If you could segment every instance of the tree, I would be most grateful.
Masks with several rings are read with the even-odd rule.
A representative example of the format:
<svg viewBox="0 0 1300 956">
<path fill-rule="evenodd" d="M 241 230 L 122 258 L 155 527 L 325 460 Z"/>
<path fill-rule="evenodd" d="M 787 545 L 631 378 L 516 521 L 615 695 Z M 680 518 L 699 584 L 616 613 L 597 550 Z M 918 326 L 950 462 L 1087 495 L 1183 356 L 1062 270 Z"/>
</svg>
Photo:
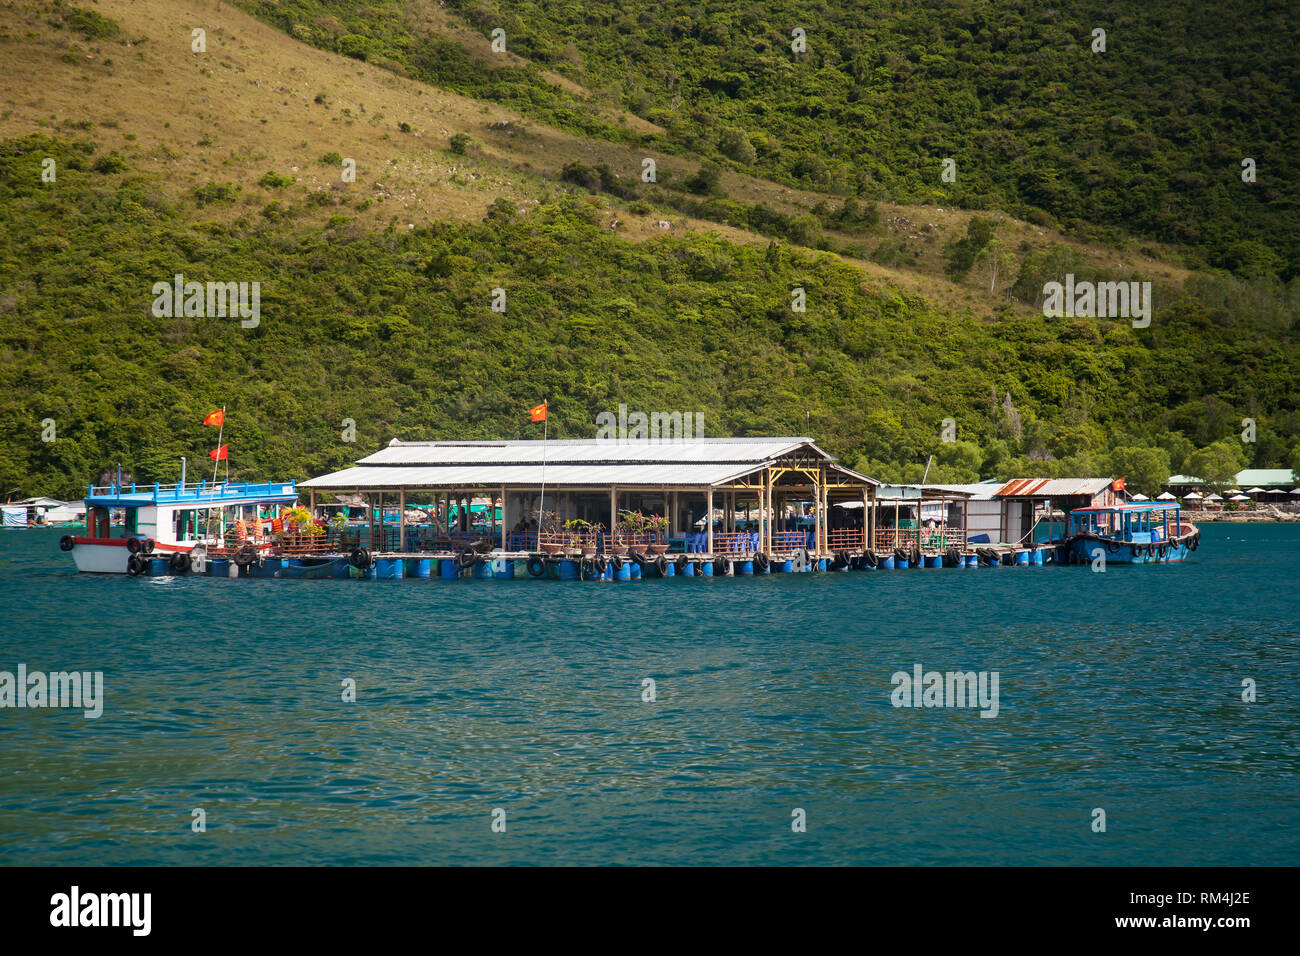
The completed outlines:
<svg viewBox="0 0 1300 956">
<path fill-rule="evenodd" d="M 1000 240 L 990 239 L 976 255 L 975 261 L 982 265 L 990 279 L 989 294 L 996 292 L 996 284 L 1000 274 L 1009 273 L 1016 261 L 1013 253 Z"/>
<path fill-rule="evenodd" d="M 1198 478 L 1216 492 L 1221 492 L 1234 484 L 1236 473 L 1246 466 L 1246 456 L 1241 443 L 1234 437 L 1227 437 L 1217 441 L 1192 453 L 1188 458 L 1187 466 L 1189 473 Z"/>
<path fill-rule="evenodd" d="M 1125 487 L 1130 493 L 1137 492 L 1153 497 L 1159 494 L 1162 487 L 1171 475 L 1170 458 L 1169 452 L 1162 448 L 1153 448 L 1141 446 L 1122 446 L 1112 450 L 1109 459 L 1111 472 L 1116 477 L 1123 477 L 1126 483 Z"/>
</svg>

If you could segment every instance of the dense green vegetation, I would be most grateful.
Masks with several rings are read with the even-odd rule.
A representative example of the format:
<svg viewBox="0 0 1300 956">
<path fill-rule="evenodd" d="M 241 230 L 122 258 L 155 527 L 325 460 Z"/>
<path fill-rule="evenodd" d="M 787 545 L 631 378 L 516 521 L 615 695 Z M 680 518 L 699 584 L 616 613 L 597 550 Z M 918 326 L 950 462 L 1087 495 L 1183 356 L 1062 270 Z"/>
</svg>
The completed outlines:
<svg viewBox="0 0 1300 956">
<path fill-rule="evenodd" d="M 182 454 L 203 464 L 216 435 L 199 423 L 206 412 L 225 404 L 232 475 L 301 478 L 345 464 L 392 438 L 527 437 L 526 409 L 549 397 L 555 437 L 594 435 L 596 414 L 624 402 L 634 409 L 703 411 L 708 434 L 811 434 L 846 461 L 887 477 L 903 477 L 937 454 L 936 480 L 993 475 L 1169 471 L 1228 446 L 1256 466 L 1300 464 L 1300 344 L 1292 333 L 1294 307 L 1276 287 L 1220 277 L 1187 294 L 1170 289 L 1150 329 L 1134 330 L 1124 321 L 1010 316 L 993 323 L 938 314 L 921 300 L 867 290 L 861 274 L 830 255 L 736 246 L 705 235 L 631 243 L 601 225 L 603 198 L 582 192 L 555 195 L 525 216 L 500 199 L 485 221 L 370 234 L 340 214 L 322 228 L 306 219 L 307 193 L 292 187 L 246 184 L 234 222 L 209 221 L 204 202 L 232 203 L 235 191 L 218 189 L 172 205 L 155 183 L 131 168 L 115 172 L 90 145 L 34 136 L 0 144 L 0 407 L 0 483 L 31 493 L 74 495 L 103 469 L 121 463 L 140 481 L 176 479 Z M 245 330 L 236 318 L 154 318 L 152 286 L 179 273 L 196 281 L 261 281 L 261 324 Z M 1258 443 L 1244 446 L 1236 438 L 1246 415 L 1258 421 Z M 59 160 L 57 189 L 39 182 L 44 156 Z M 956 419 L 958 442 L 939 441 L 944 418 Z M 792 288 L 806 289 L 807 312 L 791 311 Z M 493 288 L 507 290 L 507 312 L 491 311 Z M 57 441 L 42 442 L 42 420 L 56 422 Z M 340 439 L 347 418 L 356 422 L 356 444 Z"/>
<path fill-rule="evenodd" d="M 1133 233 L 1192 247 L 1189 264 L 1206 263 L 1244 275 L 1276 273 L 1286 280 L 1300 273 L 1300 223 L 1289 189 L 1300 174 L 1294 90 L 1300 23 L 1284 6 L 1253 0 L 1225 9 L 1170 0 L 1082 0 L 1064 7 L 1009 0 L 916 4 L 887 0 L 778 0 L 742 5 L 727 0 L 671 0 L 649 5 L 631 0 L 447 0 L 446 4 L 483 35 L 504 28 L 510 50 L 593 89 L 595 103 L 625 107 L 668 130 L 666 148 L 686 150 L 792 184 L 844 195 L 999 210 L 1065 229 L 1078 239 L 1112 241 Z M 627 141 L 631 135 L 595 117 L 591 106 L 545 82 L 537 70 L 486 66 L 421 25 L 420 5 L 386 0 L 237 0 L 244 8 L 325 49 L 370 59 L 431 83 L 502 103 L 574 130 Z M 1257 182 L 1243 183 L 1242 159 L 1257 162 Z M 941 181 L 942 160 L 956 160 L 956 182 Z M 1106 52 L 1093 52 L 1095 28 L 1106 30 Z M 805 30 L 806 52 L 794 53 L 792 31 Z"/>
</svg>

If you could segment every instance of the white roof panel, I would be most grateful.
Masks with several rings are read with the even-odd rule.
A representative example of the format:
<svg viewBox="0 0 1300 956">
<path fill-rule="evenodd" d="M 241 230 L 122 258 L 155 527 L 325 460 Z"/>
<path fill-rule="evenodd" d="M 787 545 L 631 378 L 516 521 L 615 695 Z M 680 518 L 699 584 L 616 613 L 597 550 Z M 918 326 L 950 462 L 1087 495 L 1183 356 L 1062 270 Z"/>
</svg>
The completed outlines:
<svg viewBox="0 0 1300 956">
<path fill-rule="evenodd" d="M 621 441 L 592 439 L 543 441 L 537 440 L 482 442 L 402 442 L 395 440 L 380 451 L 359 460 L 360 465 L 381 465 L 521 464 L 545 461 L 553 463 L 642 462 L 720 463 L 744 463 L 770 460 L 809 444 L 816 454 L 826 457 L 807 437 L 759 437 L 755 438 L 707 438 L 672 441 Z"/>
<path fill-rule="evenodd" d="M 662 486 L 681 485 L 702 486 L 728 481 L 758 468 L 762 463 L 699 463 L 609 464 L 555 464 L 495 465 L 409 465 L 360 465 L 298 483 L 298 487 L 350 490 L 405 487 L 452 488 L 507 485 L 513 487 L 545 484 L 556 486 Z"/>
</svg>

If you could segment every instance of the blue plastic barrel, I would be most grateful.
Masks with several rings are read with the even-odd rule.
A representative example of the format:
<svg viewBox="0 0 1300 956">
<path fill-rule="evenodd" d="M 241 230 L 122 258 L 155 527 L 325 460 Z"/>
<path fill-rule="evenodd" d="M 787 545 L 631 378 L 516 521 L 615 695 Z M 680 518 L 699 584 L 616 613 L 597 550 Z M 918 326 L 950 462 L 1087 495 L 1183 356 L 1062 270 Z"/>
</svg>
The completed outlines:
<svg viewBox="0 0 1300 956">
<path fill-rule="evenodd" d="M 152 557 L 149 563 L 149 574 L 152 576 L 163 576 L 169 574 L 169 568 L 168 559 L 161 557 Z"/>
<path fill-rule="evenodd" d="M 967 568 L 977 568 L 979 565 L 979 558 L 977 554 L 972 553 L 964 556 L 964 566 Z"/>
<path fill-rule="evenodd" d="M 931 555 L 924 558 L 924 566 L 928 568 L 941 568 L 943 565 L 943 555 Z"/>
<path fill-rule="evenodd" d="M 629 561 L 628 564 L 630 571 L 630 578 L 637 581 L 643 577 L 643 572 L 641 566 L 635 561 Z"/>
<path fill-rule="evenodd" d="M 513 579 L 515 575 L 515 563 L 514 561 L 501 558 L 497 558 L 492 560 L 492 576 L 497 579 Z"/>
<path fill-rule="evenodd" d="M 1030 554 L 1030 563 L 1033 565 L 1042 566 L 1044 562 L 1044 556 L 1043 551 L 1039 549 L 1034 549 Z"/>
<path fill-rule="evenodd" d="M 386 558 L 377 558 L 374 563 L 375 569 L 375 576 L 378 579 L 388 580 L 401 579 L 404 568 L 402 559 Z"/>
<path fill-rule="evenodd" d="M 697 567 L 699 575 L 710 576 L 714 575 L 714 566 L 712 561 L 703 561 L 698 563 Z"/>
<path fill-rule="evenodd" d="M 893 559 L 893 567 L 897 569 L 908 569 L 910 566 L 910 561 L 904 558 L 899 558 L 895 555 Z"/>
<path fill-rule="evenodd" d="M 670 560 L 666 565 L 663 572 L 662 577 L 667 578 L 676 576 L 676 571 L 674 562 Z"/>
<path fill-rule="evenodd" d="M 332 562 L 330 568 L 331 577 L 335 579 L 345 579 L 350 576 L 348 570 L 350 566 L 346 558 L 335 558 Z"/>
<path fill-rule="evenodd" d="M 1030 563 L 1030 555 L 1028 551 L 1020 551 L 1015 553 L 1014 559 L 1014 563 L 1019 566 L 1028 566 Z"/>
<path fill-rule="evenodd" d="M 227 577 L 230 564 L 229 558 L 211 558 L 208 563 L 208 575 L 216 577 Z"/>
<path fill-rule="evenodd" d="M 631 567 L 633 563 L 628 559 L 624 559 L 622 564 L 614 573 L 614 579 L 624 581 L 631 580 L 632 574 Z"/>
<path fill-rule="evenodd" d="M 427 579 L 431 577 L 431 559 L 426 558 L 422 559 L 410 559 L 405 562 L 405 573 L 407 577 L 414 578 L 422 578 Z"/>
<path fill-rule="evenodd" d="M 578 562 L 570 560 L 557 561 L 557 577 L 562 580 L 577 580 L 579 577 L 579 566 Z"/>
<path fill-rule="evenodd" d="M 455 578 L 459 577 L 459 565 L 455 560 L 449 559 L 439 559 L 439 578 Z"/>
<path fill-rule="evenodd" d="M 734 563 L 734 573 L 739 574 L 754 574 L 754 567 L 752 559 L 748 560 L 739 560 Z"/>
</svg>

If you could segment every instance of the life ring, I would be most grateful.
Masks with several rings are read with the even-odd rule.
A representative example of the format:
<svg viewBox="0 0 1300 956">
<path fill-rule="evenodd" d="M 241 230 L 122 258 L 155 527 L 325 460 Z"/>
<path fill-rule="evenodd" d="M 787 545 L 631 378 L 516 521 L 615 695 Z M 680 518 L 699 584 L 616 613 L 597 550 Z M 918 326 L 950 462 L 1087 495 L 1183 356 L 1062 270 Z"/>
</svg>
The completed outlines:
<svg viewBox="0 0 1300 956">
<path fill-rule="evenodd" d="M 234 563 L 240 567 L 246 567 L 254 562 L 257 558 L 257 548 L 250 544 L 245 545 L 238 549 L 233 558 Z"/>
<path fill-rule="evenodd" d="M 675 560 L 676 571 L 680 574 L 685 574 L 689 566 L 689 559 L 685 553 L 682 553 L 677 556 Z"/>
<path fill-rule="evenodd" d="M 660 577 L 667 576 L 668 560 L 665 554 L 658 554 L 654 560 L 654 566 Z"/>
<path fill-rule="evenodd" d="M 129 553 L 135 554 L 141 551 L 142 547 L 141 541 L 137 538 L 133 537 L 128 537 L 126 545 Z"/>
<path fill-rule="evenodd" d="M 465 549 L 460 552 L 457 559 L 458 563 L 461 568 L 468 568 L 473 566 L 477 559 L 477 555 L 472 549 Z"/>
<path fill-rule="evenodd" d="M 624 563 L 624 559 L 621 555 L 615 554 L 610 557 L 610 566 L 616 573 L 620 571 Z"/>
<path fill-rule="evenodd" d="M 184 574 L 189 572 L 190 568 L 190 562 L 189 555 L 184 552 L 174 552 L 169 560 L 170 567 L 176 574 Z"/>
<path fill-rule="evenodd" d="M 137 553 L 131 553 L 128 559 L 127 566 L 127 571 L 128 575 L 136 576 L 144 573 L 148 566 L 147 560 Z"/>
<path fill-rule="evenodd" d="M 72 536 L 68 535 L 65 535 L 60 538 L 59 546 L 62 551 L 69 552 L 74 548 L 75 542 Z"/>
<path fill-rule="evenodd" d="M 371 564 L 371 555 L 366 549 L 359 547 L 353 549 L 349 557 L 349 564 L 358 570 L 367 570 Z"/>
<path fill-rule="evenodd" d="M 756 552 L 753 557 L 754 568 L 761 573 L 767 571 L 770 565 L 770 560 L 767 554 L 763 552 Z"/>
<path fill-rule="evenodd" d="M 529 575 L 535 578 L 544 576 L 546 573 L 546 561 L 541 555 L 535 554 L 529 557 L 527 563 L 527 570 Z"/>
</svg>

